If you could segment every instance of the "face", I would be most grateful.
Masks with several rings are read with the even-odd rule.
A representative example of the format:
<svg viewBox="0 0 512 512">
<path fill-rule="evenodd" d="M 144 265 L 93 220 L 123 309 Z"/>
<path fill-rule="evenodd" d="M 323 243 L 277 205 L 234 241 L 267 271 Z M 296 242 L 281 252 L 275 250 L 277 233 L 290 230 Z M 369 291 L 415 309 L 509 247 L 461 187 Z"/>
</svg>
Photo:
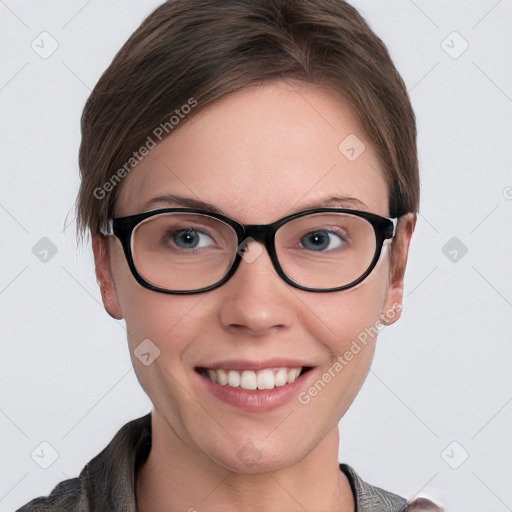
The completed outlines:
<svg viewBox="0 0 512 512">
<path fill-rule="evenodd" d="M 245 455 L 259 457 L 258 472 L 285 468 L 301 460 L 333 431 L 357 394 L 370 368 L 380 319 L 388 325 L 400 316 L 403 275 L 414 219 L 407 216 L 400 220 L 392 254 L 387 242 L 372 274 L 354 288 L 338 292 L 318 293 L 293 288 L 278 276 L 265 249 L 254 259 L 243 260 L 230 280 L 215 290 L 191 295 L 167 295 L 143 288 L 132 277 L 118 238 L 93 238 L 97 274 L 105 306 L 112 316 L 125 319 L 132 361 L 140 383 L 154 404 L 155 414 L 167 428 L 166 434 L 199 460 L 217 464 L 238 472 L 254 472 Z M 212 204 L 240 224 L 267 224 L 299 210 L 328 205 L 364 210 L 388 217 L 388 187 L 375 152 L 343 98 L 318 87 L 278 82 L 259 87 L 247 88 L 207 106 L 154 149 L 123 182 L 117 205 L 117 216 L 125 216 L 160 208 L 184 205 L 154 198 L 172 194 Z M 274 374 L 296 368 L 306 368 L 295 381 L 269 390 L 247 391 L 213 382 L 198 372 L 198 367 L 231 370 L 271 369 Z M 337 147 L 352 133 L 365 143 L 365 150 L 355 159 L 348 159 Z M 159 348 L 160 355 L 147 367 L 133 353 L 146 338 Z M 335 204 L 324 202 L 333 196 L 341 198 Z M 256 241 L 247 250 L 259 250 Z"/>
</svg>

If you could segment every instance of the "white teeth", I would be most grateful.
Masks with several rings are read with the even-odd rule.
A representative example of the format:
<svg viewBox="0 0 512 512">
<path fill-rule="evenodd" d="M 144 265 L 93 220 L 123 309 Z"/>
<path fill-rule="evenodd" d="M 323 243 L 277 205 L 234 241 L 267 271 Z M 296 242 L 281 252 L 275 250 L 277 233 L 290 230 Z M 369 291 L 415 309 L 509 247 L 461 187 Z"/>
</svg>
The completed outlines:
<svg viewBox="0 0 512 512">
<path fill-rule="evenodd" d="M 250 390 L 254 390 L 257 389 L 257 380 L 256 375 L 254 371 L 245 370 L 242 373 L 240 381 L 240 387 L 244 389 Z"/>
<path fill-rule="evenodd" d="M 228 385 L 232 387 L 238 387 L 249 390 L 264 390 L 282 386 L 293 382 L 298 378 L 302 371 L 302 367 L 292 368 L 283 368 L 265 369 L 257 371 L 247 370 L 239 371 L 235 370 L 213 369 L 207 369 L 206 373 L 210 380 L 221 385 Z"/>
<path fill-rule="evenodd" d="M 284 368 L 280 368 L 276 374 L 275 377 L 275 386 L 282 386 L 286 384 L 287 382 L 287 370 Z"/>
<path fill-rule="evenodd" d="M 300 368 L 294 368 L 289 371 L 287 375 L 287 382 L 290 383 L 294 382 L 298 376 L 300 372 Z"/>
<path fill-rule="evenodd" d="M 231 370 L 228 373 L 228 382 L 229 386 L 235 387 L 239 387 L 241 379 L 240 375 L 237 371 Z"/>
<path fill-rule="evenodd" d="M 219 369 L 216 371 L 217 375 L 217 381 L 220 385 L 224 385 L 228 384 L 227 374 L 224 370 L 220 369 Z"/>
<path fill-rule="evenodd" d="M 215 370 L 209 369 L 208 371 L 208 375 L 211 381 L 212 380 L 213 382 L 217 382 L 217 372 Z"/>
<path fill-rule="evenodd" d="M 275 380 L 273 371 L 269 369 L 258 372 L 257 379 L 257 388 L 261 390 L 266 389 L 273 389 L 275 386 Z"/>
</svg>

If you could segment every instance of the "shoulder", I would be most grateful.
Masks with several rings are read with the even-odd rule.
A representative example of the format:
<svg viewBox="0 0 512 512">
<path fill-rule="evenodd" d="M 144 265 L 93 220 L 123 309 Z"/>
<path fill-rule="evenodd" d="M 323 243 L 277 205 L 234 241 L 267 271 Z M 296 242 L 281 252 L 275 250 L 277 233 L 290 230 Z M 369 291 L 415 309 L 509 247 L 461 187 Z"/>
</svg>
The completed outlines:
<svg viewBox="0 0 512 512">
<path fill-rule="evenodd" d="M 136 511 L 135 496 L 133 487 L 134 473 L 138 457 L 145 454 L 149 445 L 150 437 L 151 413 L 125 424 L 117 433 L 107 447 L 84 467 L 79 476 L 59 483 L 48 496 L 36 498 L 20 508 L 15 512 L 92 512 L 103 510 L 105 506 L 111 506 L 112 510 L 117 510 L 120 505 L 125 512 Z"/>
<path fill-rule="evenodd" d="M 409 502 L 405 498 L 365 482 L 355 471 L 352 467 L 346 464 L 340 464 L 340 468 L 345 474 L 349 480 L 354 496 L 356 503 L 356 510 L 359 512 L 442 512 L 443 509 L 427 498 L 418 498 Z"/>
<path fill-rule="evenodd" d="M 82 490 L 82 486 L 80 478 L 73 478 L 59 483 L 53 490 L 49 496 L 36 498 L 18 509 L 17 512 L 51 512 L 59 510 L 65 510 L 71 512 L 80 512 L 88 510 L 85 501 L 86 499 Z"/>
</svg>

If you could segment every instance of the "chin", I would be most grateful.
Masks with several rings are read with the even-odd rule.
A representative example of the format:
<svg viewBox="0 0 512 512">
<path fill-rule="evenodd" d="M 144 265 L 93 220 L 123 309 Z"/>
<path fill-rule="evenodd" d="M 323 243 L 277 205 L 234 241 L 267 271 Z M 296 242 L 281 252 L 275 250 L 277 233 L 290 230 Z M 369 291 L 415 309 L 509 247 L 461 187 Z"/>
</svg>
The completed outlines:
<svg viewBox="0 0 512 512">
<path fill-rule="evenodd" d="M 299 462 L 308 452 L 289 439 L 285 441 L 276 436 L 272 443 L 268 438 L 268 431 L 259 435 L 252 436 L 252 441 L 245 441 L 249 436 L 244 436 L 244 441 L 230 439 L 229 444 L 222 446 L 216 445 L 209 453 L 210 458 L 217 464 L 237 474 L 252 474 L 272 472 L 283 470 Z M 289 449 L 293 446 L 293 452 Z M 207 448 L 204 452 L 208 453 Z"/>
<path fill-rule="evenodd" d="M 213 458 L 214 462 L 232 472 L 238 474 L 261 474 L 280 471 L 285 469 L 291 466 L 299 460 L 298 456 L 296 460 L 288 454 L 283 458 L 273 456 L 270 458 L 264 458 L 262 454 L 260 459 L 258 454 L 257 456 L 251 458 L 247 452 L 244 458 L 239 459 L 238 457 L 226 459 L 225 457 L 219 459 Z"/>
</svg>

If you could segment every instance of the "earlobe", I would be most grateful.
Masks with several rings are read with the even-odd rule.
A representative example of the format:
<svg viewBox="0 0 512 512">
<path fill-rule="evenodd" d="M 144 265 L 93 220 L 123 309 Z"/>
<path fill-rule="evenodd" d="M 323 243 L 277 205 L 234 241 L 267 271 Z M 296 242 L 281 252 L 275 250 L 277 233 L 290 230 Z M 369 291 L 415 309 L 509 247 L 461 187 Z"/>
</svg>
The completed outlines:
<svg viewBox="0 0 512 512">
<path fill-rule="evenodd" d="M 417 217 L 416 213 L 408 213 L 398 219 L 395 238 L 393 240 L 390 262 L 390 267 L 389 284 L 383 310 L 381 314 L 381 323 L 385 325 L 390 325 L 397 321 L 401 316 L 403 296 L 405 270 L 406 270 L 409 247 L 416 223 Z"/>
<path fill-rule="evenodd" d="M 98 234 L 93 236 L 92 241 L 92 246 L 94 255 L 96 279 L 99 285 L 103 303 L 105 308 L 109 315 L 118 320 L 123 318 L 122 311 L 118 300 L 111 269 L 110 239 L 106 237 Z"/>
</svg>

